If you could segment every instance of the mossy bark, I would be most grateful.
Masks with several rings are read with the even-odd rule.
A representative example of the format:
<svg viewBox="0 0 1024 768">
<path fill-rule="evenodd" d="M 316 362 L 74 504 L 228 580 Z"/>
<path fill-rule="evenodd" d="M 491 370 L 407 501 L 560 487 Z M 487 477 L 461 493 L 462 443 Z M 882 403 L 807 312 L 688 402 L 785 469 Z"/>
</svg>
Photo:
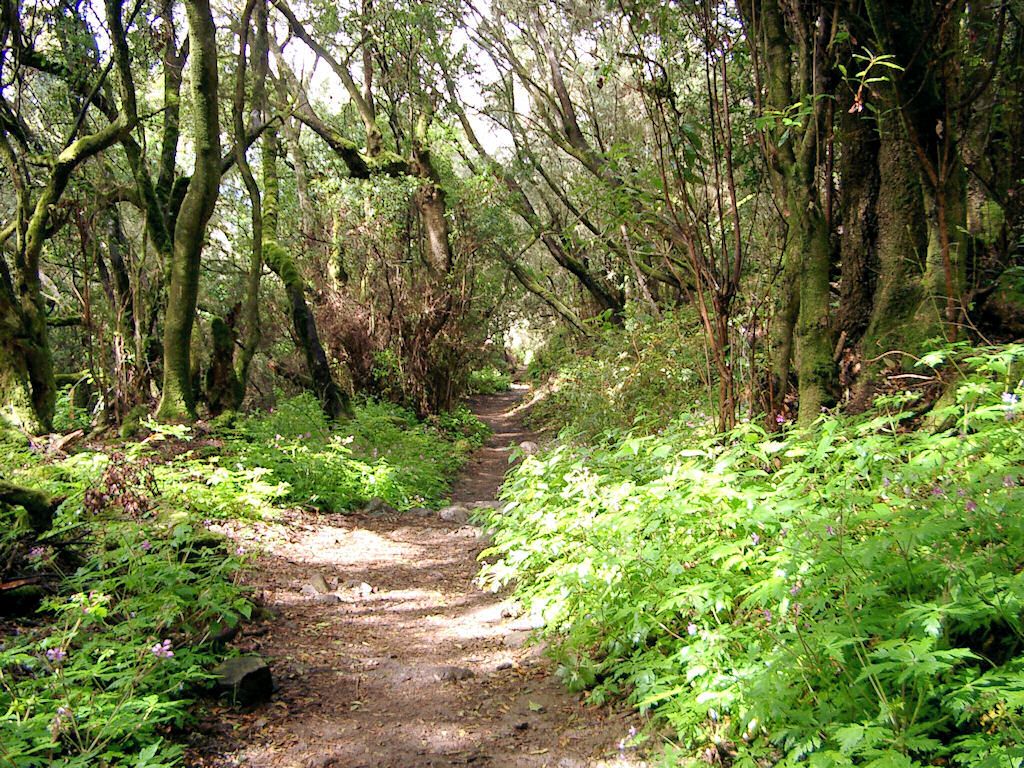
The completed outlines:
<svg viewBox="0 0 1024 768">
<path fill-rule="evenodd" d="M 276 241 L 279 212 L 279 181 L 277 171 L 279 144 L 276 133 L 269 129 L 264 135 L 263 156 L 264 195 L 263 200 L 263 258 L 267 265 L 278 277 L 284 285 L 288 299 L 294 332 L 302 350 L 313 389 L 325 413 L 332 419 L 346 418 L 352 415 L 350 397 L 335 381 L 326 352 L 320 340 L 315 317 L 306 300 L 306 284 L 289 251 Z"/>
<path fill-rule="evenodd" d="M 927 240 L 921 187 L 910 148 L 898 133 L 883 126 L 878 162 L 880 182 L 877 204 L 877 235 L 874 243 L 878 272 L 869 321 L 861 343 L 864 355 L 870 361 L 891 350 L 916 351 L 920 341 L 941 334 L 941 315 L 933 312 L 926 318 L 919 313 L 925 294 L 922 284 L 922 274 Z"/>
<path fill-rule="evenodd" d="M 218 74 L 216 30 L 208 0 L 186 0 L 185 5 L 190 31 L 190 87 L 193 104 L 193 140 L 195 155 L 194 169 L 175 221 L 163 349 L 164 355 L 163 389 L 157 416 L 162 421 L 190 420 L 195 417 L 195 393 L 193 387 L 190 349 L 198 292 L 200 262 L 207 224 L 213 212 L 219 190 L 221 174 L 221 151 L 218 106 Z"/>
<path fill-rule="evenodd" d="M 64 497 L 52 497 L 41 491 L 23 486 L 0 480 L 0 504 L 5 504 L 22 507 L 27 514 L 29 526 L 35 534 L 42 534 L 52 527 L 54 516 Z"/>
<path fill-rule="evenodd" d="M 828 226 L 823 216 L 818 212 L 808 214 L 801 223 L 801 247 L 800 272 L 797 284 L 799 292 L 799 307 L 795 331 L 795 354 L 799 398 L 798 421 L 801 425 L 808 425 L 816 419 L 824 406 L 831 404 L 834 400 L 835 369 L 830 321 L 830 279 L 832 255 Z"/>
<path fill-rule="evenodd" d="M 264 254 L 267 265 L 283 281 L 288 299 L 293 328 L 303 352 L 312 387 L 326 414 L 334 420 L 352 415 L 351 406 L 348 395 L 339 387 L 334 379 L 326 353 L 320 340 L 315 318 L 306 300 L 305 283 L 298 271 L 290 252 L 275 242 L 269 241 L 264 244 Z"/>
<path fill-rule="evenodd" d="M 788 231 L 780 301 L 777 306 L 776 327 L 779 337 L 776 344 L 775 369 L 779 390 L 774 395 L 773 409 L 779 407 L 788 385 L 790 351 L 796 366 L 799 401 L 798 421 L 805 425 L 816 419 L 822 407 L 832 401 L 836 375 L 832 342 L 830 280 L 833 259 L 826 202 L 831 181 L 823 162 L 828 152 L 827 113 L 832 84 L 826 80 L 822 59 L 829 47 L 832 23 L 823 4 L 794 8 L 781 0 L 740 0 L 738 4 L 747 42 L 756 53 L 762 89 L 760 109 L 775 124 L 765 132 L 763 148 L 776 198 L 785 201 L 784 214 Z M 789 114 L 800 100 L 808 106 L 798 125 L 783 125 L 780 115 Z"/>
<path fill-rule="evenodd" d="M 14 339 L 0 330 L 0 409 L 0 422 L 33 434 L 37 434 L 46 430 L 46 426 L 39 418 L 33 400 L 30 379 L 25 359 L 18 348 Z M 0 318 L 0 329 L 8 324 Z"/>
<path fill-rule="evenodd" d="M 233 362 L 236 339 L 236 333 L 229 321 L 219 317 L 214 317 L 211 322 L 210 334 L 211 338 L 210 365 L 206 372 L 205 383 L 206 401 L 212 416 L 218 415 L 227 410 L 235 410 L 244 396 L 244 386 L 236 374 Z"/>
</svg>

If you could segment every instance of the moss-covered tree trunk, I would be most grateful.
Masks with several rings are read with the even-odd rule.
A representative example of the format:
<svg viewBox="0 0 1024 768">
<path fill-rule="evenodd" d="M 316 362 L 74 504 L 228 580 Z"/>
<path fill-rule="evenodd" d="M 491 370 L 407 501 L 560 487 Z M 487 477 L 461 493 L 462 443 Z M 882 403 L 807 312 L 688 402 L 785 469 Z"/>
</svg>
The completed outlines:
<svg viewBox="0 0 1024 768">
<path fill-rule="evenodd" d="M 111 115 L 108 123 L 92 132 L 79 135 L 51 160 L 48 178 L 32 203 L 28 165 L 10 143 L 7 124 L 0 123 L 0 154 L 13 181 L 16 203 L 14 270 L 3 267 L 0 288 L 0 362 L 6 372 L 0 374 L 0 406 L 10 405 L 11 417 L 24 429 L 35 432 L 48 430 L 52 426 L 56 396 L 56 387 L 41 283 L 40 264 L 45 244 L 59 227 L 53 215 L 76 169 L 83 163 L 127 137 L 136 124 L 136 105 L 129 50 L 120 0 L 105 0 L 105 12 L 110 34 L 112 60 L 120 82 L 121 109 Z M 32 412 L 26 411 L 26 391 Z"/>
<path fill-rule="evenodd" d="M 738 5 L 762 89 L 758 105 L 766 125 L 762 146 L 776 198 L 785 202 L 783 213 L 788 231 L 781 299 L 777 306 L 776 328 L 783 335 L 776 347 L 775 368 L 779 388 L 774 406 L 778 407 L 786 391 L 790 349 L 797 374 L 800 424 L 809 424 L 834 397 L 836 370 L 833 360 L 830 284 L 832 265 L 828 211 L 825 202 L 830 181 L 825 161 L 829 140 L 826 117 L 830 108 L 831 85 L 826 76 L 828 55 L 836 27 L 831 16 L 835 6 L 821 2 L 800 3 L 798 8 L 782 0 L 740 0 Z M 786 125 L 782 117 L 796 110 L 800 121 Z M 785 336 L 792 327 L 792 345 Z"/>
<path fill-rule="evenodd" d="M 235 143 L 235 160 L 250 199 L 252 235 L 250 255 L 243 299 L 235 305 L 226 319 L 215 318 L 211 324 L 212 350 L 211 364 L 206 377 L 206 399 L 212 415 L 242 407 L 247 388 L 250 367 L 261 337 L 259 306 L 260 285 L 263 266 L 263 224 L 262 197 L 247 158 L 245 111 L 246 78 L 251 19 L 255 16 L 256 32 L 252 52 L 254 63 L 253 110 L 264 122 L 267 118 L 266 83 L 269 55 L 266 0 L 249 0 L 244 8 L 240 24 L 239 47 L 232 105 L 232 118 Z"/>
<path fill-rule="evenodd" d="M 893 120 L 882 127 L 878 163 L 880 182 L 876 209 L 877 231 L 874 243 L 877 266 L 877 277 L 873 292 L 871 309 L 862 342 L 863 355 L 871 361 L 890 350 L 915 350 L 924 339 L 941 334 L 941 314 L 932 313 L 928 319 L 919 315 L 925 293 L 922 282 L 927 236 L 923 205 L 923 196 L 911 151 Z"/>
<path fill-rule="evenodd" d="M 942 328 L 950 338 L 955 337 L 964 312 L 963 299 L 966 257 L 966 175 L 960 145 L 962 98 L 961 86 L 960 31 L 965 3 L 934 3 L 929 0 L 902 0 L 898 2 L 867 1 L 864 5 L 868 26 L 862 33 L 876 50 L 891 52 L 899 68 L 887 73 L 885 84 L 876 88 L 884 105 L 897 119 L 888 131 L 906 143 L 917 171 L 922 204 L 914 208 L 922 212 L 927 233 L 923 273 L 919 282 L 922 292 L 912 319 L 917 328 L 909 337 L 920 341 L 929 337 L 922 329 Z"/>
<path fill-rule="evenodd" d="M 221 150 L 218 105 L 218 75 L 216 30 L 208 0 L 184 0 L 190 33 L 190 88 L 193 104 L 193 139 L 195 158 L 193 173 L 176 218 L 165 323 L 163 389 L 157 417 L 165 421 L 178 421 L 194 418 L 196 394 L 193 390 L 190 348 L 198 294 L 200 263 L 207 223 L 212 215 L 219 191 L 221 172 Z"/>
<path fill-rule="evenodd" d="M 33 398 L 27 362 L 17 341 L 20 322 L 18 315 L 6 307 L 0 306 L 0 409 L 0 421 L 30 433 L 39 433 L 46 430 L 48 426 L 39 418 Z M 0 296 L 0 305 L 8 303 Z"/>
<path fill-rule="evenodd" d="M 263 209 L 263 257 L 267 265 L 279 278 L 285 286 L 295 336 L 303 353 L 313 389 L 325 413 L 334 420 L 351 416 L 350 396 L 335 381 L 326 352 L 320 339 L 315 317 L 306 300 L 306 284 L 291 254 L 276 240 L 278 227 L 279 184 L 277 168 L 277 160 L 280 147 L 276 131 L 269 129 L 263 135 L 263 176 L 264 186 Z"/>
</svg>

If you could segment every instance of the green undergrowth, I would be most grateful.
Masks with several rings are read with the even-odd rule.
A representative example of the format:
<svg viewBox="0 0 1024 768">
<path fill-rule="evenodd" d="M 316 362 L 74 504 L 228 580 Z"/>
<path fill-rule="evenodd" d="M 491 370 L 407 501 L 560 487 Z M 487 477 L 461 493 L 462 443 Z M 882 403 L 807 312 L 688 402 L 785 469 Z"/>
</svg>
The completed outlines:
<svg viewBox="0 0 1024 768">
<path fill-rule="evenodd" d="M 628 315 L 621 326 L 606 324 L 595 328 L 593 338 L 584 342 L 565 331 L 556 334 L 534 354 L 527 371 L 532 381 L 542 386 L 547 395 L 532 408 L 532 419 L 544 424 L 568 424 L 584 440 L 596 438 L 607 430 L 632 429 L 647 432 L 654 431 L 679 414 L 687 413 L 692 420 L 701 421 L 712 411 L 710 406 L 707 364 L 699 320 L 691 309 L 681 309 L 656 319 L 641 315 Z"/>
<path fill-rule="evenodd" d="M 314 398 L 301 397 L 282 402 L 271 414 L 219 418 L 207 431 L 149 423 L 149 436 L 140 441 L 54 459 L 17 436 L 3 435 L 0 476 L 63 497 L 51 530 L 40 536 L 27 529 L 15 508 L 0 509 L 0 582 L 25 581 L 26 587 L 6 592 L 4 607 L 22 618 L 0 619 L 0 765 L 29 766 L 167 766 L 181 764 L 182 751 L 175 738 L 195 715 L 194 701 L 205 691 L 211 667 L 227 652 L 214 641 L 219 633 L 249 616 L 254 608 L 239 583 L 246 553 L 208 529 L 213 519 L 271 517 L 283 507 L 296 505 L 342 511 L 378 497 L 399 508 L 442 503 L 452 478 L 470 451 L 487 437 L 487 428 L 464 408 L 420 422 L 402 408 L 366 401 L 357 405 L 354 419 L 334 426 L 324 418 Z"/>
<path fill-rule="evenodd" d="M 511 387 L 513 377 L 506 371 L 500 370 L 495 366 L 490 366 L 470 372 L 468 378 L 467 389 L 470 394 L 495 394 L 508 391 Z"/>
<path fill-rule="evenodd" d="M 525 459 L 503 487 L 508 512 L 481 511 L 495 538 L 481 577 L 492 588 L 512 583 L 525 608 L 543 619 L 564 682 L 598 702 L 621 695 L 671 729 L 665 762 L 682 765 L 721 761 L 736 766 L 787 766 L 901 768 L 930 765 L 1014 768 L 1024 764 L 1024 410 L 1020 368 L 1024 346 L 980 351 L 956 362 L 965 378 L 945 414 L 953 428 L 936 434 L 907 427 L 914 396 L 889 397 L 862 418 L 823 416 L 811 432 L 768 433 L 748 423 L 723 437 L 701 436 L 679 419 L 654 436 L 610 430 L 589 445 L 563 442 L 545 454 Z M 941 367 L 941 354 L 927 360 Z"/>
<path fill-rule="evenodd" d="M 163 495 L 147 465 L 118 455 L 111 457 L 77 456 L 58 469 L 21 464 L 23 474 L 31 475 L 33 468 L 70 495 L 58 511 L 51 531 L 31 540 L 8 525 L 3 541 L 4 571 L 9 578 L 51 585 L 45 594 L 22 588 L 21 600 L 40 601 L 37 610 L 24 619 L 1 623 L 0 649 L 0 764 L 27 768 L 39 766 L 167 766 L 179 764 L 183 750 L 168 737 L 192 720 L 192 702 L 204 691 L 211 667 L 225 653 L 210 640 L 217 627 L 230 627 L 251 614 L 252 605 L 237 581 L 243 561 L 227 540 L 210 533 L 189 515 L 162 515 Z"/>
<path fill-rule="evenodd" d="M 196 446 L 161 470 L 183 503 L 210 517 L 266 513 L 282 503 L 332 511 L 351 510 L 376 497 L 401 510 L 419 506 L 438 506 L 446 497 L 450 483 L 468 455 L 486 439 L 489 430 L 464 407 L 420 422 L 411 412 L 393 405 L 368 400 L 356 404 L 354 419 L 334 426 L 325 418 L 315 399 L 305 395 L 283 402 L 269 414 L 235 418 L 215 425 L 213 433 L 204 440 L 188 438 Z"/>
</svg>

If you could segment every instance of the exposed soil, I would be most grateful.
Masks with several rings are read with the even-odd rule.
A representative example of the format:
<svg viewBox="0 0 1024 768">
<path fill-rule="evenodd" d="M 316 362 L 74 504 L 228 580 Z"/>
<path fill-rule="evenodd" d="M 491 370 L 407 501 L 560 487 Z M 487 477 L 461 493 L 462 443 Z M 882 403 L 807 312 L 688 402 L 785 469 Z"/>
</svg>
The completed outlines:
<svg viewBox="0 0 1024 768">
<path fill-rule="evenodd" d="M 631 714 L 589 706 L 562 688 L 540 649 L 527 643 L 529 623 L 511 616 L 499 596 L 483 592 L 474 585 L 478 553 L 487 545 L 476 528 L 408 514 L 335 515 L 296 511 L 278 523 L 228 531 L 237 538 L 256 540 L 263 550 L 249 579 L 276 618 L 246 627 L 234 645 L 268 659 L 278 687 L 270 703 L 247 711 L 215 705 L 190 748 L 189 765 L 291 768 L 418 768 L 450 766 L 594 768 L 635 768 L 644 765 L 622 741 L 639 722 Z M 523 390 L 474 400 L 470 406 L 494 429 L 494 436 L 471 460 L 453 489 L 453 502 L 492 501 L 508 466 L 509 446 L 531 438 L 517 409 Z M 310 581 L 320 584 L 318 573 L 337 598 L 317 594 Z"/>
</svg>

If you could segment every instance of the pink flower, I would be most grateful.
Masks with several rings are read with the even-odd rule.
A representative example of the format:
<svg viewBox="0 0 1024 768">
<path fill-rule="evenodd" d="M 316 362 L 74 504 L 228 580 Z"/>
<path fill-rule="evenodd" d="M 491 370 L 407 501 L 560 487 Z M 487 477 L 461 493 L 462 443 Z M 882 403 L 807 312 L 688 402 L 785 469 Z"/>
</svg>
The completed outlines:
<svg viewBox="0 0 1024 768">
<path fill-rule="evenodd" d="M 171 642 L 168 638 L 156 644 L 151 647 L 150 652 L 155 656 L 159 658 L 172 658 L 174 655 Z"/>
<path fill-rule="evenodd" d="M 65 660 L 67 656 L 65 649 L 61 647 L 57 647 L 55 648 L 51 648 L 47 650 L 45 655 L 49 661 L 55 664 L 59 664 Z"/>
</svg>

